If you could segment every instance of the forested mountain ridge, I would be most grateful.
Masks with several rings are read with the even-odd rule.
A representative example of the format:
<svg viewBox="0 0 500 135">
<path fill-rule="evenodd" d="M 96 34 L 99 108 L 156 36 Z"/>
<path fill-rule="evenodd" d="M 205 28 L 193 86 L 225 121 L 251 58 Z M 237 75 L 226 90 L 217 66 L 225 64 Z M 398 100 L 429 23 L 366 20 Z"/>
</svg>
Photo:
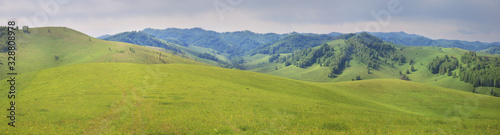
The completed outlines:
<svg viewBox="0 0 500 135">
<path fill-rule="evenodd" d="M 145 46 L 144 45 L 148 46 L 159 47 L 163 48 L 177 52 L 181 53 L 181 50 L 172 43 L 162 41 L 154 37 L 144 33 L 135 31 L 131 31 L 133 32 L 125 32 L 113 35 L 114 36 L 109 36 L 105 38 L 102 39 L 104 40 L 113 41 L 117 41 L 129 43 L 139 45 Z"/>
<path fill-rule="evenodd" d="M 185 46 L 192 45 L 208 48 L 214 49 L 220 52 L 228 54 L 232 56 L 241 56 L 257 47 L 262 45 L 266 43 L 274 42 L 286 35 L 283 34 L 277 34 L 271 33 L 265 34 L 261 34 L 248 31 L 243 31 L 231 32 L 219 33 L 214 31 L 204 30 L 200 28 L 185 29 L 169 28 L 163 30 L 146 28 L 142 32 L 146 33 L 155 37 L 166 41 L 170 41 L 177 44 Z"/>
</svg>

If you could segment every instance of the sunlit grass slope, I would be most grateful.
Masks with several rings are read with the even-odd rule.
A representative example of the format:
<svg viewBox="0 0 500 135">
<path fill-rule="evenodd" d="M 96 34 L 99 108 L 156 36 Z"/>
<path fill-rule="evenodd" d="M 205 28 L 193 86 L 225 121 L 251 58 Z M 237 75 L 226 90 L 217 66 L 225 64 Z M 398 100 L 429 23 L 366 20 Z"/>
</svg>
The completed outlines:
<svg viewBox="0 0 500 135">
<path fill-rule="evenodd" d="M 395 62 L 390 60 L 386 63 L 383 61 L 387 58 L 379 57 L 382 61 L 379 69 L 371 69 L 369 74 L 368 72 L 366 64 L 359 62 L 359 59 L 355 57 L 349 62 L 349 67 L 345 68 L 341 74 L 334 78 L 329 78 L 328 75 L 330 72 L 330 67 L 321 67 L 318 63 L 306 68 L 301 68 L 294 65 L 287 66 L 283 63 L 268 62 L 270 55 L 262 55 L 262 54 L 249 57 L 245 57 L 247 61 L 246 65 L 249 69 L 251 71 L 269 74 L 293 79 L 306 81 L 321 82 L 340 82 L 351 81 L 357 77 L 355 76 L 360 76 L 362 80 L 377 79 L 399 79 L 400 77 L 399 71 L 405 74 L 406 70 L 410 70 L 412 66 L 408 63 L 412 58 L 415 62 L 414 66 L 415 71 L 408 74 L 409 78 L 413 81 L 448 88 L 455 89 L 468 92 L 472 92 L 474 88 L 471 84 L 460 81 L 459 77 L 453 78 L 452 76 L 433 74 L 427 68 L 428 63 L 437 57 L 443 57 L 446 55 L 456 58 L 460 61 L 461 55 L 468 51 L 455 48 L 445 48 L 428 46 L 424 47 L 416 46 L 407 46 L 391 44 L 397 48 L 394 53 L 396 55 L 403 55 L 407 58 L 407 62 L 401 65 L 395 64 L 393 68 L 390 64 Z M 334 40 L 327 43 L 338 51 L 340 47 L 346 45 L 343 40 Z M 482 53 L 478 53 L 479 56 L 500 57 L 500 55 L 494 55 Z M 458 68 L 452 72 L 454 73 L 458 72 Z"/>
<path fill-rule="evenodd" d="M 374 80 L 334 83 L 318 83 L 298 81 L 259 73 L 214 67 L 188 64 L 157 64 L 153 65 L 125 63 L 84 63 L 50 68 L 17 76 L 18 87 L 16 98 L 16 128 L 7 127 L 8 118 L 0 119 L 7 126 L 0 126 L 0 134 L 344 134 L 500 134 L 500 99 L 492 97 L 400 80 Z M 0 108 L 8 108 L 8 98 L 0 98 Z M 4 85 L 0 85 L 2 91 L 9 88 Z"/>
<path fill-rule="evenodd" d="M 20 73 L 24 73 L 52 67 L 82 63 L 105 62 L 117 62 L 138 63 L 149 64 L 172 63 L 184 63 L 201 64 L 198 62 L 170 54 L 154 50 L 146 47 L 120 42 L 107 41 L 94 38 L 77 31 L 64 27 L 44 27 L 40 28 L 30 28 L 31 34 L 24 33 L 21 31 L 16 31 L 16 42 L 17 46 L 16 59 L 16 72 Z M 2 71 L 0 78 L 6 78 L 4 72 L 8 69 L 5 63 L 4 65 L 0 65 L 0 71 Z M 7 59 L 7 53 L 0 53 L 0 57 L 4 64 Z"/>
</svg>

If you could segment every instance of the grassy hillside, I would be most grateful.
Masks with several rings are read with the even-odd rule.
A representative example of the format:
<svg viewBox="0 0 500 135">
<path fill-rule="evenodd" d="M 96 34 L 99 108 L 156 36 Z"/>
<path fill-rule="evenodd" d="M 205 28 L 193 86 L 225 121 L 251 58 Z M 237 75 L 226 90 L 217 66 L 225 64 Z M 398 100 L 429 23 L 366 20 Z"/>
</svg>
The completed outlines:
<svg viewBox="0 0 500 135">
<path fill-rule="evenodd" d="M 80 32 L 64 27 L 44 27 L 42 28 L 30 28 L 31 34 L 23 33 L 20 31 L 15 32 L 17 36 L 16 41 L 17 45 L 16 60 L 16 71 L 19 73 L 24 73 L 52 67 L 81 63 L 102 62 L 116 62 L 139 63 L 148 64 L 171 63 L 185 63 L 200 64 L 202 63 L 166 53 L 160 53 L 160 51 L 136 45 L 126 43 L 107 41 L 93 38 Z M 0 65 L 0 71 L 2 71 L 0 78 L 5 78 L 5 73 L 7 69 L 6 64 L 4 65 Z M 0 53 L 0 62 L 5 63 L 7 55 L 6 53 Z"/>
<path fill-rule="evenodd" d="M 393 52 L 395 56 L 403 55 L 408 60 L 400 65 L 396 62 L 389 59 L 390 58 L 379 57 L 378 63 L 380 63 L 380 67 L 377 69 L 370 68 L 370 73 L 368 73 L 366 62 L 360 62 L 360 58 L 356 56 L 351 56 L 352 60 L 349 61 L 349 67 L 345 68 L 342 73 L 334 78 L 329 78 L 328 75 L 332 67 L 321 66 L 316 63 L 309 67 L 301 68 L 294 65 L 287 66 L 283 63 L 269 62 L 268 60 L 272 55 L 261 54 L 244 58 L 248 61 L 244 64 L 252 71 L 285 77 L 299 80 L 319 82 L 336 82 L 351 81 L 358 76 L 360 76 L 362 80 L 373 79 L 398 79 L 401 77 L 399 71 L 405 74 L 406 70 L 411 70 L 410 60 L 413 60 L 415 64 L 413 64 L 415 71 L 411 72 L 407 75 L 412 81 L 465 91 L 472 92 L 474 89 L 473 85 L 460 81 L 459 77 L 453 78 L 452 76 L 433 74 L 428 70 L 427 66 L 431 61 L 437 57 L 443 57 L 446 55 L 453 57 L 460 61 L 462 55 L 467 52 L 466 50 L 454 48 L 448 48 L 425 46 L 406 46 L 387 43 L 395 47 L 397 49 Z M 326 42 L 328 45 L 338 52 L 342 47 L 347 45 L 343 39 Z M 499 55 L 494 55 L 483 53 L 478 53 L 478 55 L 490 57 L 499 57 Z M 282 54 L 281 57 L 285 57 L 291 54 Z M 319 49 L 319 45 L 311 49 Z M 458 69 L 452 72 L 458 74 Z M 388 62 L 384 62 L 386 58 Z M 391 65 L 395 62 L 394 66 Z"/>
<path fill-rule="evenodd" d="M 17 76 L 19 82 L 16 98 L 16 129 L 0 125 L 0 134 L 276 134 L 415 134 L 500 134 L 500 99 L 412 82 L 397 80 L 373 80 L 337 83 L 317 83 L 297 81 L 264 74 L 215 67 L 185 64 L 169 64 L 151 65 L 124 63 L 87 63 L 50 68 Z M 8 103 L 7 98 L 0 98 L 0 103 Z M 0 119 L 1 123 L 8 123 L 8 118 Z M 0 104 L 0 108 L 8 108 L 7 104 Z M 8 86 L 2 85 L 0 89 L 5 90 Z"/>
</svg>

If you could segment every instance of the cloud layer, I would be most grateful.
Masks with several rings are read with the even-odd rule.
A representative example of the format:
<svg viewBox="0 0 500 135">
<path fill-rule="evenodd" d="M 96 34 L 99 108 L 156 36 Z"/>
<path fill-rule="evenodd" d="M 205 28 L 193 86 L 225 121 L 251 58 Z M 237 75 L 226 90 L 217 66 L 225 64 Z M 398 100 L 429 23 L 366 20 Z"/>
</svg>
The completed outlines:
<svg viewBox="0 0 500 135">
<path fill-rule="evenodd" d="M 1 0 L 0 19 L 4 22 L 14 18 L 22 25 L 29 25 L 33 27 L 50 26 L 65 26 L 76 29 L 92 36 L 96 36 L 134 30 L 141 30 L 148 27 L 162 29 L 171 27 L 186 28 L 199 27 L 222 32 L 227 31 L 249 30 L 262 33 L 272 32 L 277 33 L 285 33 L 293 31 L 319 33 L 339 32 L 378 31 L 387 32 L 391 31 L 413 33 L 426 36 L 435 39 L 439 38 L 489 42 L 500 42 L 500 1 L 496 0 L 386 0 L 382 1 L 360 0 L 313 0 L 309 1 L 299 0 L 278 1 L 260 0 L 152 0 L 145 1 L 129 0 L 88 0 L 84 1 L 72 0 L 45 0 L 33 1 L 25 0 L 11 1 Z"/>
</svg>

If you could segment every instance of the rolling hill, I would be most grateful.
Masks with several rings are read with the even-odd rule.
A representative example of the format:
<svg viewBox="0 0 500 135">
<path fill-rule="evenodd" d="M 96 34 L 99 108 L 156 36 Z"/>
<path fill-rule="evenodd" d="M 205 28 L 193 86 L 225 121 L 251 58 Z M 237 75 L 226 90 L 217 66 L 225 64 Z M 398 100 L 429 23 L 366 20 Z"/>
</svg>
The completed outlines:
<svg viewBox="0 0 500 135">
<path fill-rule="evenodd" d="M 14 128 L 0 126 L 0 134 L 405 134 L 409 133 L 424 134 L 498 134 L 500 130 L 500 98 L 458 91 L 414 82 L 390 79 L 382 79 L 335 83 L 319 83 L 298 81 L 264 74 L 216 67 L 188 64 L 155 64 L 113 63 L 83 63 L 44 69 L 17 76 L 20 83 L 16 100 L 17 110 L 16 117 L 18 126 Z M 7 98 L 0 98 L 0 103 L 7 103 Z M 0 108 L 8 108 L 7 104 L 1 104 Z M 1 119 L 1 123 L 7 123 L 9 119 Z M 6 85 L 1 85 L 0 89 L 7 89 Z"/>
<path fill-rule="evenodd" d="M 437 57 L 441 57 L 448 56 L 461 61 L 461 57 L 469 51 L 455 48 L 427 47 L 428 46 L 404 46 L 385 42 L 381 45 L 390 45 L 397 49 L 388 52 L 374 50 L 373 48 L 380 48 L 363 39 L 351 41 L 353 38 L 357 38 L 360 34 L 347 40 L 340 39 L 327 42 L 327 47 L 319 46 L 292 53 L 285 53 L 278 55 L 259 54 L 259 55 L 245 57 L 246 65 L 250 71 L 259 72 L 300 80 L 319 82 L 331 82 L 352 81 L 360 79 L 364 80 L 369 79 L 399 79 L 404 77 L 405 79 L 428 84 L 470 92 L 475 91 L 479 85 L 475 85 L 465 82 L 460 78 L 465 74 L 459 74 L 459 69 L 454 70 L 449 74 L 434 74 L 427 66 Z M 498 63 L 499 55 L 492 55 L 484 53 L 477 53 L 483 57 L 490 57 L 489 61 Z M 460 62 L 461 66 L 476 65 L 471 63 Z M 375 37 L 365 34 L 370 39 L 376 39 Z M 488 67 L 498 67 L 497 63 Z M 471 70 L 479 67 L 474 67 L 470 66 Z M 474 77 L 479 79 L 480 76 L 475 75 Z M 499 73 L 491 73 L 492 76 Z M 480 67 L 487 67 L 482 64 Z M 490 93 L 480 92 L 490 95 Z M 329 48 L 330 51 L 324 51 Z M 333 75 L 332 71 L 336 71 Z M 453 76 L 455 73 L 457 77 Z"/>
<path fill-rule="evenodd" d="M 167 53 L 162 53 L 153 49 L 132 44 L 102 40 L 94 38 L 69 28 L 63 27 L 44 27 L 40 28 L 29 28 L 30 33 L 25 33 L 20 30 L 16 31 L 17 38 L 16 39 L 17 49 L 16 56 L 19 60 L 16 64 L 16 71 L 21 74 L 47 68 L 82 63 L 109 62 L 136 63 L 150 64 L 171 63 L 180 63 L 203 64 L 203 63 L 187 59 Z M 6 65 L 0 65 L 0 71 L 2 71 L 0 78 L 5 78 L 5 73 L 7 69 Z M 6 60 L 7 55 L 4 51 L 0 56 L 0 63 L 7 63 L 2 60 Z"/>
<path fill-rule="evenodd" d="M 346 34 L 334 33 L 326 35 L 302 33 L 283 34 L 278 40 L 264 40 L 254 41 L 259 38 L 274 39 L 277 34 L 257 34 L 249 31 L 220 33 L 199 28 L 183 29 L 170 28 L 165 30 L 145 29 L 140 37 L 151 33 L 154 40 L 171 40 L 184 45 L 175 45 L 191 57 L 199 61 L 222 67 L 242 69 L 285 77 L 300 80 L 320 82 L 331 82 L 350 81 L 362 79 L 401 79 L 410 80 L 464 91 L 473 92 L 479 89 L 477 85 L 464 83 L 459 70 L 448 73 L 451 77 L 441 74 L 432 73 L 427 67 L 436 57 L 453 56 L 457 59 L 467 51 L 455 48 L 441 48 L 445 47 L 455 47 L 473 50 L 480 50 L 484 48 L 489 48 L 478 54 L 488 57 L 498 57 L 483 52 L 495 53 L 495 43 L 488 46 L 484 43 L 446 40 L 434 40 L 414 34 L 407 34 L 403 32 Z M 370 38 L 380 40 L 377 44 L 384 44 L 398 48 L 390 52 L 377 51 L 377 45 L 373 46 L 369 42 L 360 39 L 361 43 L 355 43 L 366 46 L 349 47 L 354 43 L 345 43 L 352 37 L 363 34 Z M 327 56 L 315 56 L 328 53 L 316 51 L 322 43 L 328 43 L 333 52 Z M 239 46 L 247 46 L 251 51 L 240 52 L 236 51 L 227 52 L 227 49 L 239 50 Z M 120 39 L 120 34 L 110 37 L 118 41 L 126 42 L 131 39 Z M 393 42 L 410 45 L 408 46 L 395 44 Z M 144 45 L 155 46 L 151 44 Z"/>
</svg>

